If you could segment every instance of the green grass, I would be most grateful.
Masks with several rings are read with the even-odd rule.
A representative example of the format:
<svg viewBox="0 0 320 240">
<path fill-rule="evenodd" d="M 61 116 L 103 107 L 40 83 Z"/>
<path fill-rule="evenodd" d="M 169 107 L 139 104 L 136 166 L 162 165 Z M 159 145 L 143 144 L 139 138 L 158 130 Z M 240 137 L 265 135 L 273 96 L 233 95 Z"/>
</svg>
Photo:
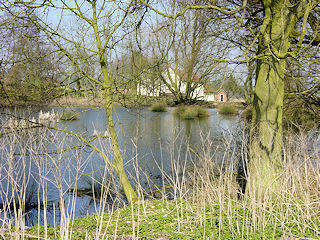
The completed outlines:
<svg viewBox="0 0 320 240">
<path fill-rule="evenodd" d="M 198 114 L 197 110 L 195 108 L 189 107 L 191 108 L 187 108 L 182 114 L 181 117 L 184 119 L 189 119 L 191 120 L 197 118 Z"/>
<path fill-rule="evenodd" d="M 167 110 L 166 104 L 158 102 L 158 103 L 151 104 L 153 105 L 150 107 L 150 111 L 155 112 L 166 112 Z"/>
<path fill-rule="evenodd" d="M 49 105 L 51 107 L 65 107 L 63 108 L 72 107 L 103 107 L 105 104 L 103 93 L 99 91 L 94 94 L 85 94 L 80 96 L 77 94 L 70 94 L 53 100 Z"/>
<path fill-rule="evenodd" d="M 184 119 L 188 119 L 192 120 L 192 119 L 208 117 L 210 114 L 208 110 L 200 106 L 178 106 L 180 107 L 176 107 L 173 113 L 175 115 Z"/>
<path fill-rule="evenodd" d="M 78 117 L 77 113 L 76 113 L 69 111 L 65 111 L 67 112 L 63 112 L 60 117 L 60 120 L 63 121 L 72 121 L 78 119 Z"/>
<path fill-rule="evenodd" d="M 281 214 L 286 207 L 275 201 L 273 209 L 263 209 L 263 206 L 253 209 L 244 201 L 232 202 L 222 204 L 218 202 L 204 205 L 200 205 L 192 204 L 188 201 L 176 200 L 172 201 L 158 200 L 151 201 L 145 201 L 140 204 L 123 208 L 110 213 L 105 213 L 102 217 L 97 215 L 83 217 L 76 219 L 70 223 L 69 229 L 72 229 L 72 239 L 97 239 L 103 236 L 107 239 L 155 239 L 159 238 L 168 239 L 278 239 L 285 236 L 302 239 L 318 239 L 314 224 L 318 224 L 319 229 L 320 222 L 316 215 L 306 217 L 306 228 L 302 230 L 296 222 L 295 214 L 300 214 L 301 210 L 300 207 L 290 209 L 294 212 L 288 212 L 284 223 Z M 61 237 L 59 228 L 50 227 L 47 232 L 51 239 L 60 239 Z M 36 225 L 28 230 L 29 234 L 38 235 L 38 230 L 41 236 L 44 232 L 43 226 Z M 264 215 L 265 222 L 256 219 L 255 215 Z"/>
<path fill-rule="evenodd" d="M 230 104 L 223 104 L 219 106 L 218 109 L 219 114 L 226 115 L 236 115 L 238 112 L 238 110 L 234 105 Z"/>
</svg>

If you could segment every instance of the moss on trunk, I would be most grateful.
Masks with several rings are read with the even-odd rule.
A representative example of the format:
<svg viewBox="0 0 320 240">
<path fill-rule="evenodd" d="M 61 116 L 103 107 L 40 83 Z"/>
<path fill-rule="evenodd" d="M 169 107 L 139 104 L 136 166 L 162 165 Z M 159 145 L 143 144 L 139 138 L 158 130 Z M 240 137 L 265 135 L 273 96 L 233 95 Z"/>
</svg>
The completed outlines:
<svg viewBox="0 0 320 240">
<path fill-rule="evenodd" d="M 120 183 L 123 189 L 127 199 L 130 204 L 137 203 L 138 199 L 137 195 L 128 179 L 123 166 L 123 161 L 120 150 L 117 136 L 113 120 L 113 110 L 112 87 L 112 82 L 108 74 L 108 69 L 106 63 L 105 55 L 105 51 L 107 44 L 103 47 L 101 41 L 97 21 L 97 16 L 95 2 L 92 3 L 93 15 L 93 19 L 91 24 L 93 28 L 97 47 L 98 51 L 100 67 L 102 73 L 105 92 L 105 102 L 107 122 L 111 140 L 112 144 L 112 148 L 114 159 L 113 166 L 118 177 L 119 177 Z"/>
<path fill-rule="evenodd" d="M 251 141 L 250 144 L 250 162 L 248 167 L 249 173 L 247 188 L 248 194 L 255 197 L 263 197 L 268 193 L 276 192 L 281 182 L 281 173 L 283 168 L 282 151 L 282 117 L 284 93 L 284 79 L 285 69 L 289 48 L 291 47 L 290 42 L 291 35 L 298 21 L 299 17 L 298 13 L 304 6 L 304 1 L 294 6 L 290 6 L 283 1 L 278 1 L 264 0 L 265 15 L 264 21 L 260 31 L 259 46 L 256 73 L 256 82 L 254 90 L 252 124 L 250 132 Z M 258 189 L 255 185 L 259 185 Z M 252 189 L 255 189 L 254 193 Z"/>
</svg>

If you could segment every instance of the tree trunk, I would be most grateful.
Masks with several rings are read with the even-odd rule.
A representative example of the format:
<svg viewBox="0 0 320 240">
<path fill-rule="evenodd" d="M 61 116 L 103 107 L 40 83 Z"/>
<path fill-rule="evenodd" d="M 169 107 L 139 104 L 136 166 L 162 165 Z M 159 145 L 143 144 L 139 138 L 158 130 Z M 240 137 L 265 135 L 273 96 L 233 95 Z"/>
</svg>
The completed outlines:
<svg viewBox="0 0 320 240">
<path fill-rule="evenodd" d="M 269 190 L 276 191 L 280 182 L 279 179 L 281 173 L 282 167 L 282 110 L 284 91 L 284 84 L 283 80 L 284 70 L 284 61 L 279 62 L 270 56 L 258 61 L 257 74 L 253 103 L 253 109 L 252 124 L 250 133 L 251 139 L 249 170 L 249 193 L 256 192 L 260 196 L 264 195 Z"/>
<path fill-rule="evenodd" d="M 100 65 L 103 78 L 105 93 L 105 102 L 107 122 L 111 140 L 112 145 L 112 149 L 114 157 L 114 161 L 113 166 L 118 177 L 119 177 L 120 183 L 124 191 L 126 197 L 129 203 L 132 204 L 138 201 L 137 195 L 128 179 L 123 166 L 123 161 L 120 150 L 116 132 L 114 125 L 113 118 L 113 110 L 112 87 L 112 82 L 109 77 L 108 73 L 108 69 L 106 64 L 105 53 L 105 49 L 102 45 L 97 22 L 97 15 L 96 11 L 95 2 L 92 2 L 93 16 L 92 25 L 96 41 L 96 45 L 98 50 L 99 60 Z"/>
<path fill-rule="evenodd" d="M 111 88 L 111 84 L 108 76 L 105 76 L 105 74 L 108 75 L 106 67 L 102 67 L 103 69 L 103 74 L 105 85 L 105 102 L 107 121 L 112 144 L 112 148 L 114 157 L 114 161 L 113 165 L 117 175 L 119 177 L 120 183 L 124 191 L 125 195 L 127 199 L 130 204 L 134 203 L 138 201 L 137 195 L 128 179 L 123 166 L 123 160 L 121 155 L 116 132 L 114 125 L 113 118 L 113 104 Z"/>
<path fill-rule="evenodd" d="M 279 188 L 281 184 L 281 174 L 283 169 L 282 150 L 282 112 L 284 93 L 284 78 L 287 54 L 290 46 L 290 38 L 298 20 L 297 10 L 299 11 L 303 1 L 294 7 L 289 8 L 285 1 L 278 1 L 264 0 L 265 15 L 263 24 L 261 28 L 259 42 L 258 58 L 256 69 L 256 80 L 253 99 L 253 110 L 252 123 L 250 131 L 250 161 L 248 167 L 249 174 L 247 188 L 247 192 L 250 196 L 262 198 L 268 193 L 276 192 Z"/>
</svg>

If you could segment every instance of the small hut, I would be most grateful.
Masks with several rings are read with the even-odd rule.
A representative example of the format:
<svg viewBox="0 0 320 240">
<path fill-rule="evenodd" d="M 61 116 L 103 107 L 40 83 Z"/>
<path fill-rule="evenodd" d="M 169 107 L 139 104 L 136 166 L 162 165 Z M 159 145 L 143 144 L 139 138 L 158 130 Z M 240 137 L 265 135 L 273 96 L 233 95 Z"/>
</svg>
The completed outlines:
<svg viewBox="0 0 320 240">
<path fill-rule="evenodd" d="M 227 100 L 227 95 L 225 91 L 224 90 L 220 90 L 219 92 L 215 94 L 215 101 L 218 102 L 226 102 Z"/>
</svg>

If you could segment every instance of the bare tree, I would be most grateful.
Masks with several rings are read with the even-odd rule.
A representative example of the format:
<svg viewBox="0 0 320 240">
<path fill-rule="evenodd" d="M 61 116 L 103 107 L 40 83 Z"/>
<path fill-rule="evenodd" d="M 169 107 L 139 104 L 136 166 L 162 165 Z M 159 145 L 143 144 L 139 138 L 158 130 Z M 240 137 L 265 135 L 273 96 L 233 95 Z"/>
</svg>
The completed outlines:
<svg viewBox="0 0 320 240">
<path fill-rule="evenodd" d="M 130 25 L 126 26 L 128 16 L 139 10 L 135 0 L 125 2 L 121 1 L 76 1 L 69 2 L 63 0 L 57 1 L 49 1 L 51 0 L 40 3 L 33 1 L 22 1 L 16 2 L 10 1 L 2 4 L 10 13 L 10 7 L 13 7 L 23 12 L 27 9 L 34 9 L 45 13 L 48 15 L 43 17 L 32 18 L 28 15 L 17 14 L 16 17 L 23 19 L 43 33 L 55 46 L 69 60 L 76 70 L 72 74 L 77 73 L 81 77 L 85 78 L 92 84 L 98 85 L 104 92 L 107 121 L 113 152 L 114 160 L 113 162 L 97 148 L 95 148 L 102 156 L 106 163 L 112 166 L 120 179 L 120 183 L 129 202 L 133 203 L 137 201 L 138 197 L 130 183 L 124 170 L 123 163 L 113 119 L 113 86 L 114 80 L 109 72 L 109 66 L 117 44 L 122 40 L 126 33 L 126 27 L 130 27 Z M 74 48 L 79 50 L 87 56 L 94 56 L 99 67 L 99 71 L 93 73 L 85 69 L 83 64 L 75 55 Z M 77 20 L 83 24 L 83 35 L 75 39 L 70 32 L 65 31 L 61 25 L 65 21 L 69 21 Z M 89 143 L 82 136 L 69 132 L 76 135 L 82 140 Z M 58 15 L 59 19 L 48 20 Z"/>
<path fill-rule="evenodd" d="M 162 63 L 157 67 L 157 75 L 160 81 L 160 87 L 167 89 L 173 96 L 176 103 L 192 103 L 202 98 L 204 94 L 197 94 L 198 89 L 207 83 L 212 80 L 212 76 L 221 69 L 222 65 L 212 60 L 208 54 L 210 53 L 216 55 L 218 48 L 221 53 L 227 51 L 227 46 L 222 46 L 219 44 L 215 44 L 216 35 L 212 33 L 214 30 L 218 31 L 220 24 L 219 20 L 213 18 L 210 10 L 206 11 L 192 11 L 186 13 L 175 21 L 171 22 L 165 19 L 150 20 L 151 31 L 154 33 L 151 38 L 154 56 L 158 56 L 158 59 L 162 59 Z M 162 6 L 167 12 L 172 13 L 179 11 L 189 4 L 196 4 L 203 1 L 193 0 L 195 1 L 161 1 Z"/>
<path fill-rule="evenodd" d="M 172 13 L 161 12 L 156 5 L 152 5 L 143 0 L 139 1 L 157 13 L 169 19 L 172 25 L 190 11 L 205 11 L 209 9 L 223 19 L 226 24 L 224 32 L 243 34 L 250 37 L 249 42 L 241 43 L 236 38 L 232 42 L 235 46 L 239 46 L 240 53 L 235 59 L 215 58 L 216 61 L 239 63 L 248 63 L 255 61 L 256 68 L 255 84 L 252 97 L 253 109 L 250 144 L 249 183 L 247 187 L 248 193 L 257 196 L 262 196 L 267 192 L 276 191 L 281 183 L 281 172 L 283 168 L 282 153 L 282 124 L 285 76 L 288 60 L 303 62 L 319 66 L 319 21 L 320 17 L 319 10 L 319 1 L 313 0 L 285 1 L 273 1 L 269 0 L 255 1 L 210 1 L 187 4 L 179 11 Z M 251 192 L 252 186 L 257 184 L 261 185 L 259 192 Z M 319 83 L 318 76 L 312 82 Z M 314 47 L 317 51 L 311 51 Z M 223 38 L 226 34 L 221 34 Z"/>
<path fill-rule="evenodd" d="M 2 91 L 6 94 L 1 94 L 2 101 L 13 102 L 17 105 L 26 104 L 44 103 L 51 99 L 56 92 L 55 85 L 61 75 L 59 69 L 56 64 L 59 58 L 52 49 L 52 45 L 48 43 L 38 29 L 33 26 L 28 24 L 28 22 L 21 19 L 13 19 L 9 14 L 5 14 L 1 20 L 1 39 L 2 79 Z M 32 17 L 34 13 L 30 11 L 28 16 Z"/>
</svg>

